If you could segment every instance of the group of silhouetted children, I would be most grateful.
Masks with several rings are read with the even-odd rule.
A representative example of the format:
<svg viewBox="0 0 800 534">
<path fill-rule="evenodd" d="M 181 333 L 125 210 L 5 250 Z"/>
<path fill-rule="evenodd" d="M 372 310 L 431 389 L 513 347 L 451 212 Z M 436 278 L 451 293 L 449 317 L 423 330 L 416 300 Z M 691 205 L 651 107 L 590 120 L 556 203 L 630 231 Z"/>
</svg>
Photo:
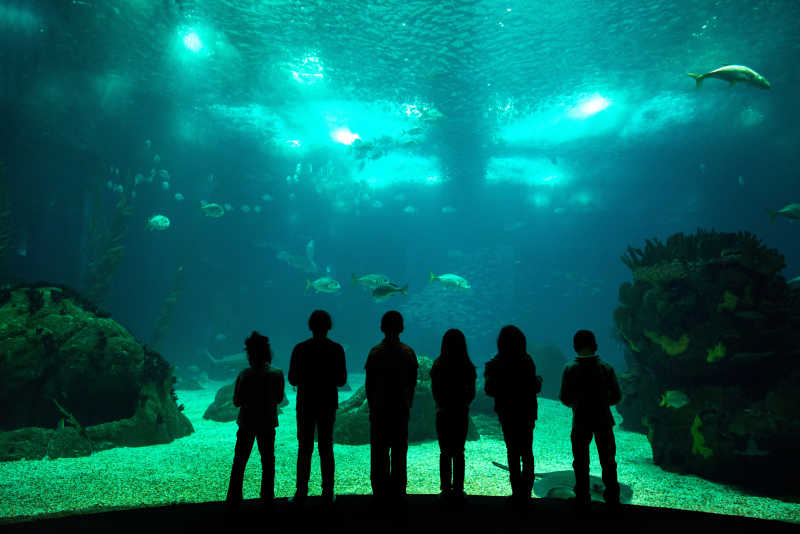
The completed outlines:
<svg viewBox="0 0 800 534">
<path fill-rule="evenodd" d="M 370 425 L 370 477 L 373 494 L 381 503 L 401 500 L 406 496 L 407 474 L 408 420 L 417 381 L 418 363 L 414 350 L 399 340 L 404 318 L 395 310 L 383 315 L 380 326 L 385 338 L 369 352 L 365 366 L 365 386 Z M 289 382 L 297 388 L 296 406 L 298 447 L 296 492 L 290 502 L 302 506 L 307 496 L 315 434 L 318 442 L 323 500 L 327 505 L 335 503 L 333 431 L 338 403 L 338 389 L 348 381 L 343 347 L 326 337 L 333 324 L 329 313 L 316 309 L 307 321 L 313 337 L 296 345 L 290 359 Z M 596 355 L 597 345 L 592 331 L 579 330 L 573 338 L 577 358 L 564 368 L 559 399 L 574 412 L 571 439 L 574 461 L 576 505 L 583 507 L 590 503 L 589 444 L 594 436 L 602 468 L 605 503 L 619 505 L 619 488 L 615 458 L 614 421 L 609 407 L 620 401 L 621 394 L 613 368 Z M 511 325 L 502 328 L 497 339 L 498 352 L 485 366 L 485 393 L 494 399 L 494 409 L 497 413 L 506 445 L 513 504 L 524 504 L 530 499 L 534 482 L 533 431 L 538 412 L 537 395 L 541 390 L 542 378 L 536 374 L 535 362 L 527 353 L 525 336 L 519 328 Z M 227 499 L 230 512 L 242 501 L 243 474 L 255 440 L 258 444 L 262 465 L 261 497 L 265 504 L 273 502 L 275 466 L 274 446 L 278 404 L 284 399 L 284 378 L 281 370 L 270 366 L 272 356 L 268 338 L 255 331 L 245 342 L 250 367 L 242 371 L 236 379 L 233 402 L 239 408 L 237 440 Z M 469 422 L 469 406 L 475 397 L 477 372 L 469 357 L 465 335 L 458 329 L 449 329 L 443 336 L 440 354 L 430 370 L 432 393 L 437 406 L 436 429 L 440 451 L 441 497 L 457 501 L 464 498 L 465 462 L 464 452 Z"/>
</svg>

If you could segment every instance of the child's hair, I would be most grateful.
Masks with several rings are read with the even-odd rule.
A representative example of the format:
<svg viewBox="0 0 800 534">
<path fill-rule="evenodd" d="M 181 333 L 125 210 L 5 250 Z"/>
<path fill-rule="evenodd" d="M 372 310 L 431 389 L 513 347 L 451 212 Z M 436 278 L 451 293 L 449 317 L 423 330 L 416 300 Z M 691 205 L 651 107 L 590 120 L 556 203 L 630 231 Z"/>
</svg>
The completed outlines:
<svg viewBox="0 0 800 534">
<path fill-rule="evenodd" d="M 449 329 L 444 335 L 442 339 L 440 357 L 442 362 L 449 364 L 464 365 L 473 366 L 468 353 L 466 340 L 463 332 L 457 329 Z"/>
<path fill-rule="evenodd" d="M 497 340 L 498 353 L 502 356 L 516 356 L 526 354 L 526 339 L 524 333 L 517 327 L 513 325 L 506 325 L 500 331 Z"/>
<path fill-rule="evenodd" d="M 257 331 L 253 331 L 249 337 L 245 341 L 246 351 L 248 356 L 248 360 L 251 365 L 264 365 L 264 364 L 272 361 L 272 353 L 268 337 L 260 335 Z"/>
<path fill-rule="evenodd" d="M 579 330 L 574 336 L 573 343 L 574 349 L 577 353 L 587 349 L 593 352 L 597 350 L 597 343 L 594 334 L 588 330 Z"/>
<path fill-rule="evenodd" d="M 311 331 L 315 333 L 318 332 L 326 332 L 332 329 L 332 320 L 330 314 L 323 310 L 314 310 L 310 316 L 308 322 L 308 326 Z"/>
<path fill-rule="evenodd" d="M 403 318 L 399 312 L 395 310 L 390 310 L 383 315 L 381 321 L 381 331 L 386 334 L 397 334 L 402 333 L 404 329 Z"/>
</svg>

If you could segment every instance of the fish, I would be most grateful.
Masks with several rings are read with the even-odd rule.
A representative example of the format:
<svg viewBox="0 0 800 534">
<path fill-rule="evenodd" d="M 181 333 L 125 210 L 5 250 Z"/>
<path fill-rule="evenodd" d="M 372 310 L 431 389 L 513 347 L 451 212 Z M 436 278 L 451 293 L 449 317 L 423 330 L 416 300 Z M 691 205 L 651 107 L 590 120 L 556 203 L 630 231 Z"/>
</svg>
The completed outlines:
<svg viewBox="0 0 800 534">
<path fill-rule="evenodd" d="M 770 221 L 774 222 L 776 217 L 779 215 L 791 220 L 796 220 L 800 219 L 800 203 L 791 203 L 778 210 L 772 210 L 768 209 L 766 210 L 770 217 Z"/>
<path fill-rule="evenodd" d="M 379 287 L 390 283 L 390 280 L 388 276 L 381 274 L 366 274 L 358 277 L 353 273 L 351 276 L 351 285 L 355 286 L 357 284 L 362 286 L 368 289 L 373 290 Z"/>
<path fill-rule="evenodd" d="M 409 135 L 413 136 L 418 135 L 424 133 L 424 128 L 420 127 L 413 127 L 405 131 L 404 129 L 401 135 Z"/>
<path fill-rule="evenodd" d="M 213 356 L 208 349 L 204 349 L 208 360 L 212 365 L 213 367 L 222 368 L 237 373 L 248 365 L 248 360 L 246 352 L 241 352 L 224 356 L 218 358 Z"/>
<path fill-rule="evenodd" d="M 727 81 L 732 86 L 740 82 L 764 89 L 770 89 L 770 83 L 761 75 L 746 66 L 736 65 L 727 65 L 703 74 L 686 73 L 696 80 L 696 89 L 699 90 L 702 85 L 702 81 L 706 78 L 715 78 Z"/>
<path fill-rule="evenodd" d="M 372 294 L 376 301 L 381 301 L 386 299 L 393 295 L 401 294 L 403 295 L 407 295 L 408 285 L 401 287 L 396 284 L 390 282 L 390 283 L 375 288 Z"/>
<path fill-rule="evenodd" d="M 146 226 L 149 230 L 154 231 L 164 231 L 170 227 L 170 221 L 168 217 L 163 215 L 153 215 L 147 219 Z"/>
<path fill-rule="evenodd" d="M 431 270 L 429 283 L 438 280 L 444 287 L 461 290 L 471 288 L 471 286 L 466 279 L 458 275 L 450 273 L 436 276 Z"/>
<path fill-rule="evenodd" d="M 787 281 L 787 283 L 790 287 L 795 288 L 800 288 L 800 276 L 797 276 Z"/>
<path fill-rule="evenodd" d="M 566 500 L 575 497 L 574 489 L 575 481 L 574 471 L 570 470 L 542 473 L 536 473 L 533 488 L 535 494 L 539 497 L 561 499 Z M 593 501 L 604 502 L 603 495 L 605 487 L 600 477 L 590 475 L 590 494 Z M 620 483 L 620 503 L 625 504 L 631 504 L 634 490 L 628 485 Z M 492 461 L 493 465 L 508 472 L 508 467 L 498 462 Z"/>
<path fill-rule="evenodd" d="M 215 218 L 219 218 L 223 216 L 226 210 L 220 205 L 216 203 L 206 203 L 202 201 L 200 203 L 200 211 L 205 215 L 209 217 Z"/>
<path fill-rule="evenodd" d="M 277 253 L 276 258 L 286 263 L 292 267 L 310 274 L 317 273 L 319 270 L 318 266 L 314 263 L 310 263 L 306 255 L 296 255 L 282 250 Z"/>
<path fill-rule="evenodd" d="M 667 390 L 662 394 L 659 406 L 678 409 L 689 404 L 690 400 L 685 392 L 678 390 Z"/>
<path fill-rule="evenodd" d="M 341 283 L 330 277 L 321 277 L 313 281 L 307 280 L 305 288 L 306 293 L 311 287 L 318 293 L 335 293 L 341 290 Z"/>
</svg>

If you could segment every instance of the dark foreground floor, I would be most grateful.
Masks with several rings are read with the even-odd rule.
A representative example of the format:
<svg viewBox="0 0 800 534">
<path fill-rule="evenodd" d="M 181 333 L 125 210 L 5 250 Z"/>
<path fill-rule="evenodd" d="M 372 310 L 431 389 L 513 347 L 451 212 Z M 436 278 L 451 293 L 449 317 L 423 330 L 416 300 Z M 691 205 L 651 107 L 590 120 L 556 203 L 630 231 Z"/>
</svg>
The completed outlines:
<svg viewBox="0 0 800 534">
<path fill-rule="evenodd" d="M 223 503 L 218 502 L 120 510 L 12 523 L 0 523 L 0 531 L 12 533 L 62 531 L 88 533 L 134 532 L 149 534 L 164 532 L 290 531 L 297 532 L 332 531 L 378 534 L 384 532 L 435 532 L 446 534 L 522 531 L 531 532 L 584 532 L 588 533 L 667 532 L 674 534 L 751 532 L 757 534 L 769 532 L 800 532 L 800 525 L 788 523 L 639 506 L 623 506 L 618 515 L 611 515 L 603 504 L 595 502 L 587 513 L 578 516 L 569 502 L 552 499 L 537 499 L 524 511 L 514 509 L 501 497 L 485 497 L 471 496 L 462 507 L 443 506 L 435 495 L 411 495 L 404 507 L 389 509 L 376 507 L 370 496 L 345 495 L 339 497 L 333 508 L 324 507 L 318 498 L 310 497 L 304 509 L 297 509 L 285 499 L 278 499 L 270 511 L 263 509 L 258 501 L 245 501 L 234 521 L 226 520 Z"/>
</svg>

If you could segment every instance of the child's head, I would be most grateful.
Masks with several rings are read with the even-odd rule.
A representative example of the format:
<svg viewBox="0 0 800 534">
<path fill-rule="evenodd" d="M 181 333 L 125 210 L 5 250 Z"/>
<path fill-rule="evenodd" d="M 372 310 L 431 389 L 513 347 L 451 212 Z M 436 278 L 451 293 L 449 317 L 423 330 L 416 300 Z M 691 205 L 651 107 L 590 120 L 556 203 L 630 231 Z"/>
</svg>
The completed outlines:
<svg viewBox="0 0 800 534">
<path fill-rule="evenodd" d="M 498 354 L 504 356 L 517 356 L 526 354 L 526 339 L 524 333 L 517 327 L 513 325 L 507 325 L 502 328 L 497 339 Z"/>
<path fill-rule="evenodd" d="M 249 362 L 252 367 L 258 367 L 272 361 L 272 355 L 268 337 L 260 335 L 257 331 L 253 331 L 252 333 L 245 341 L 246 350 Z"/>
<path fill-rule="evenodd" d="M 597 343 L 594 334 L 588 330 L 579 330 L 574 336 L 573 342 L 574 350 L 580 355 L 594 355 L 597 349 Z"/>
<path fill-rule="evenodd" d="M 381 331 L 387 336 L 397 336 L 404 331 L 403 317 L 397 310 L 389 310 L 382 316 L 381 325 Z"/>
<path fill-rule="evenodd" d="M 310 316 L 308 323 L 309 328 L 315 335 L 326 335 L 328 331 L 332 329 L 332 319 L 328 312 L 321 310 L 314 310 Z"/>
</svg>

